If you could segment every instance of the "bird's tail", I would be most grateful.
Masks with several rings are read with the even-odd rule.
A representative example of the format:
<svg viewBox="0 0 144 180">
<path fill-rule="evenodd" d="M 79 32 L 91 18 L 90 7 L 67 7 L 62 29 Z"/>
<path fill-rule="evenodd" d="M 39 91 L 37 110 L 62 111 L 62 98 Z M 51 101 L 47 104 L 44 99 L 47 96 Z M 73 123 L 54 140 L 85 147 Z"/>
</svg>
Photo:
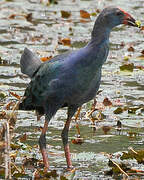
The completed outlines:
<svg viewBox="0 0 144 180">
<path fill-rule="evenodd" d="M 42 63 L 42 62 L 36 55 L 32 53 L 29 49 L 25 48 L 24 51 L 24 52 L 21 57 L 20 62 L 21 72 L 27 75 L 28 75 L 31 79 L 33 75 L 40 66 Z"/>
</svg>

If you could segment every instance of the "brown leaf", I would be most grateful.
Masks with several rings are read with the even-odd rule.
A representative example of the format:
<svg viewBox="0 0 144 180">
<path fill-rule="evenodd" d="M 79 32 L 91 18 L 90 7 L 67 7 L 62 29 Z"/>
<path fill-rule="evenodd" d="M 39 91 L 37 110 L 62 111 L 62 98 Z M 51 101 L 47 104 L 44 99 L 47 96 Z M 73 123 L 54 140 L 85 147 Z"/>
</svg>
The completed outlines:
<svg viewBox="0 0 144 180">
<path fill-rule="evenodd" d="M 112 104 L 112 102 L 107 98 L 106 97 L 103 101 L 104 106 L 111 106 Z"/>
<path fill-rule="evenodd" d="M 27 136 L 26 133 L 19 138 L 20 142 L 25 142 L 27 140 Z"/>
<path fill-rule="evenodd" d="M 83 138 L 74 138 L 76 139 L 72 139 L 71 142 L 74 144 L 80 144 L 80 146 L 83 142 L 84 144 Z"/>
<path fill-rule="evenodd" d="M 126 46 L 124 45 L 126 44 L 122 41 L 120 45 L 122 47 Z"/>
<path fill-rule="evenodd" d="M 14 19 L 17 15 L 16 14 L 12 14 L 7 18 L 12 19 Z"/>
<path fill-rule="evenodd" d="M 142 25 L 140 30 L 144 30 L 144 25 L 143 27 Z"/>
<path fill-rule="evenodd" d="M 100 9 L 96 9 L 96 12 L 99 13 L 102 11 Z"/>
<path fill-rule="evenodd" d="M 62 10 L 61 13 L 61 17 L 64 18 L 69 18 L 71 16 L 71 12 L 65 11 Z"/>
<path fill-rule="evenodd" d="M 80 10 L 80 16 L 81 18 L 90 19 L 90 15 L 87 11 L 83 10 Z"/>
<path fill-rule="evenodd" d="M 48 56 L 50 57 L 43 57 L 39 58 L 42 59 L 40 60 L 44 62 L 49 60 L 52 59 L 52 56 Z"/>
<path fill-rule="evenodd" d="M 144 56 L 144 50 L 143 50 L 141 52 Z"/>
<path fill-rule="evenodd" d="M 65 46 L 70 46 L 71 45 L 71 41 L 70 38 L 66 38 L 62 39 L 59 39 L 58 43 L 61 44 L 63 44 Z"/>
<path fill-rule="evenodd" d="M 102 129 L 103 130 L 105 135 L 108 133 L 108 130 L 109 132 L 112 127 L 110 126 L 103 126 Z"/>
<path fill-rule="evenodd" d="M 130 52 L 134 52 L 135 51 L 134 47 L 130 46 L 127 50 Z"/>
<path fill-rule="evenodd" d="M 10 94 L 20 100 L 22 98 L 20 96 L 15 93 L 14 93 L 11 91 L 9 91 Z"/>
<path fill-rule="evenodd" d="M 31 40 L 32 42 L 39 41 L 43 38 L 43 35 L 38 35 L 40 36 L 35 36 L 31 38 Z"/>
<path fill-rule="evenodd" d="M 144 70 L 144 66 L 140 66 L 142 65 L 138 66 L 135 66 L 135 68 L 142 70 Z"/>
<path fill-rule="evenodd" d="M 32 13 L 28 13 L 30 14 L 25 15 L 26 20 L 31 22 L 32 20 Z"/>
</svg>

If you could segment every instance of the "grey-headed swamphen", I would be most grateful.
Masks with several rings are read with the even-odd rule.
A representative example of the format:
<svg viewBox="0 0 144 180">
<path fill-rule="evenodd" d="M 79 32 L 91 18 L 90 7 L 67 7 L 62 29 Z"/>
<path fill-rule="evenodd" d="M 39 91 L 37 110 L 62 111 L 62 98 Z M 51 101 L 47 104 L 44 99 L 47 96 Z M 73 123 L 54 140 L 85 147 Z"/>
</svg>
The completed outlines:
<svg viewBox="0 0 144 180">
<path fill-rule="evenodd" d="M 41 115 L 45 114 L 45 122 L 39 141 L 40 148 L 42 155 L 44 164 L 46 169 L 50 168 L 49 167 L 48 159 L 46 149 L 46 133 L 48 126 L 50 120 L 60 108 L 64 107 L 68 107 L 68 116 L 63 130 L 61 135 L 64 147 L 65 155 L 67 163 L 67 168 L 70 169 L 72 168 L 72 164 L 70 156 L 70 151 L 68 141 L 68 135 L 71 119 L 74 114 L 80 106 L 94 98 L 100 86 L 102 65 L 103 65 L 107 58 L 109 50 L 109 38 L 111 30 L 116 26 L 121 24 L 125 24 L 137 27 L 135 19 L 130 15 L 123 10 L 117 7 L 106 7 L 100 14 L 96 20 L 92 31 L 91 38 L 90 42 L 84 47 L 80 49 L 75 51 L 69 52 L 59 55 L 44 63 L 43 63 L 30 51 L 26 47 L 20 61 L 22 73 L 26 74 L 32 79 L 25 91 L 24 97 L 22 101 L 19 106 L 19 110 L 35 110 Z"/>
</svg>

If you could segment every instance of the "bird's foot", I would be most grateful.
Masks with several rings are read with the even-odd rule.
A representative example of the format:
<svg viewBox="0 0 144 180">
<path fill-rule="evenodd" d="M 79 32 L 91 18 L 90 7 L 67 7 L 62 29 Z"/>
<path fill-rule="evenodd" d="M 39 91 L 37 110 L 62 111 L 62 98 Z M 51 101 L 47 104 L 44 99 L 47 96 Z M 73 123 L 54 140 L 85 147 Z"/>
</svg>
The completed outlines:
<svg viewBox="0 0 144 180">
<path fill-rule="evenodd" d="M 75 169 L 73 166 L 70 166 L 66 168 L 66 171 L 72 172 L 76 170 Z"/>
<path fill-rule="evenodd" d="M 48 165 L 48 167 L 44 167 L 44 173 L 46 173 L 50 170 L 49 167 Z"/>
</svg>

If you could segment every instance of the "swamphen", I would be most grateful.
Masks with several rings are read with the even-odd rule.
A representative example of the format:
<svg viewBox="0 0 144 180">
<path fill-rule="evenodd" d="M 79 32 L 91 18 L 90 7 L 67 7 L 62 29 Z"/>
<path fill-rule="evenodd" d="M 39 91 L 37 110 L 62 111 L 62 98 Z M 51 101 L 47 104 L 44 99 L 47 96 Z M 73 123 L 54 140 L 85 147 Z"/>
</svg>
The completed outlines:
<svg viewBox="0 0 144 180">
<path fill-rule="evenodd" d="M 71 120 L 72 117 L 79 107 L 83 104 L 93 99 L 95 96 L 99 88 L 101 79 L 101 74 L 102 66 L 106 60 L 108 55 L 109 49 L 109 36 L 112 29 L 116 26 L 121 24 L 125 24 L 137 27 L 135 19 L 130 15 L 120 8 L 111 6 L 104 9 L 100 14 L 96 20 L 91 36 L 90 42 L 84 47 L 80 49 L 75 51 L 69 52 L 59 55 L 44 63 L 43 63 L 30 51 L 26 47 L 20 61 L 22 73 L 26 74 L 32 79 L 25 91 L 24 97 L 22 101 L 19 106 L 19 109 L 24 110 L 35 110 L 41 115 L 45 114 L 45 122 L 39 141 L 40 148 L 42 155 L 44 164 L 46 169 L 50 168 L 49 167 L 48 159 L 46 149 L 46 133 L 50 119 L 54 116 L 58 109 L 64 107 L 68 107 L 68 116 L 63 130 L 61 135 L 64 147 L 65 155 L 67 163 L 67 168 L 70 169 L 72 168 L 72 164 L 70 156 L 70 151 L 68 141 L 68 133 Z"/>
</svg>

